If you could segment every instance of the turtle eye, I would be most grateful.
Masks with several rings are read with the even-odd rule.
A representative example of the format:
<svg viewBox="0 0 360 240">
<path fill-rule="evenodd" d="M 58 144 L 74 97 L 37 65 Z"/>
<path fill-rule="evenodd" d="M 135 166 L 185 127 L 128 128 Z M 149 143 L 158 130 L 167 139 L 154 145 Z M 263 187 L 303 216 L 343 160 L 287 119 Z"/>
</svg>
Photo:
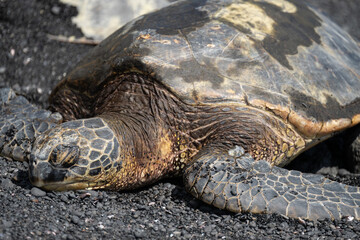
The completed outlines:
<svg viewBox="0 0 360 240">
<path fill-rule="evenodd" d="M 79 147 L 77 146 L 72 146 L 62 145 L 62 144 L 55 147 L 50 155 L 50 159 L 49 160 L 52 165 L 56 167 L 62 166 L 60 167 L 68 168 L 72 166 L 76 163 L 77 163 L 79 156 Z"/>
</svg>

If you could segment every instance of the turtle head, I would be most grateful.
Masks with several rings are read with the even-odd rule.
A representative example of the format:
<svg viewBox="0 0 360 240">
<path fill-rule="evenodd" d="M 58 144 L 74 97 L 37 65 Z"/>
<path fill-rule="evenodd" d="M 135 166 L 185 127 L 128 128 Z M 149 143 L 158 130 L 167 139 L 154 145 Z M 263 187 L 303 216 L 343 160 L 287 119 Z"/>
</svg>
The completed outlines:
<svg viewBox="0 0 360 240">
<path fill-rule="evenodd" d="M 69 190 L 99 188 L 105 188 L 111 180 L 117 169 L 121 168 L 121 162 L 119 162 L 119 144 L 112 129 L 108 126 L 104 120 L 100 118 L 91 118 L 71 121 L 61 124 L 42 135 L 38 137 L 34 144 L 32 152 L 30 156 L 29 169 L 30 180 L 32 184 L 47 190 Z"/>
</svg>

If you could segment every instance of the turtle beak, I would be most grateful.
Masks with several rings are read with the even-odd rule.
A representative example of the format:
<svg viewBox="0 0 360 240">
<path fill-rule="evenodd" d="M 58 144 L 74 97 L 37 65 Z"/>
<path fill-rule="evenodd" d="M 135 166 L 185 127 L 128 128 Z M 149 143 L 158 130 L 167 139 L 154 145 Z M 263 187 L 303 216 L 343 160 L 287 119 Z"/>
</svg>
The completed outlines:
<svg viewBox="0 0 360 240">
<path fill-rule="evenodd" d="M 30 181 L 34 186 L 50 191 L 62 191 L 73 190 L 86 189 L 92 187 L 85 179 L 74 179 L 70 180 L 68 176 L 69 172 L 67 168 L 63 169 L 55 167 L 51 162 L 41 161 L 37 162 L 34 157 L 30 157 L 29 172 L 29 177 Z"/>
<path fill-rule="evenodd" d="M 47 183 L 48 182 L 63 182 L 66 176 L 67 170 L 54 168 L 49 162 L 46 162 L 42 161 L 38 162 L 35 160 L 33 154 L 30 158 L 29 171 L 29 176 L 31 183 L 35 186 L 40 187 L 44 187 Z"/>
</svg>

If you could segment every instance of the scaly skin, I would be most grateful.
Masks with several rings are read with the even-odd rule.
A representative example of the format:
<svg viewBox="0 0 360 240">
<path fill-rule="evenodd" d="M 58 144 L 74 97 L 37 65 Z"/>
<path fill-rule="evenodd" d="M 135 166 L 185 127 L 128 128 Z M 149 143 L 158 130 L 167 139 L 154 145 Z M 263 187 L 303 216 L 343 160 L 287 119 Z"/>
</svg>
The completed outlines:
<svg viewBox="0 0 360 240">
<path fill-rule="evenodd" d="M 0 111 L 0 154 L 18 161 L 28 161 L 32 146 L 36 138 L 44 132 L 62 122 L 62 116 L 58 113 L 54 113 L 41 109 L 29 103 L 27 99 L 21 96 L 16 96 L 15 92 L 8 88 L 2 88 L 0 91 L 1 106 Z"/>
<path fill-rule="evenodd" d="M 194 196 L 211 205 L 234 212 L 273 213 L 278 213 L 289 217 L 298 218 L 302 218 L 314 220 L 327 218 L 334 219 L 339 219 L 343 217 L 350 216 L 360 219 L 360 188 L 346 185 L 326 179 L 325 177 L 319 175 L 302 173 L 298 171 L 291 171 L 271 165 L 267 162 L 262 160 L 258 161 L 254 161 L 253 157 L 246 153 L 242 147 L 237 146 L 225 152 L 223 148 L 212 146 L 203 148 L 195 158 L 193 163 L 185 170 L 184 176 L 186 189 Z"/>
</svg>

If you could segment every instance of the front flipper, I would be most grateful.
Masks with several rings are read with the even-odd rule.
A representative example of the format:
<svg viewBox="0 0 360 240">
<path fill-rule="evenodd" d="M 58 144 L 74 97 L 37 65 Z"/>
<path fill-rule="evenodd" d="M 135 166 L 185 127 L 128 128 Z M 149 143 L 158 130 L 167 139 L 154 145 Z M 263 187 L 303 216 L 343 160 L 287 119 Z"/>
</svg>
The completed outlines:
<svg viewBox="0 0 360 240">
<path fill-rule="evenodd" d="M 38 135 L 53 127 L 61 122 L 63 117 L 58 113 L 53 113 L 44 109 L 40 109 L 34 105 L 28 102 L 28 100 L 22 96 L 17 96 L 11 88 L 1 88 L 0 91 L 0 155 L 20 161 L 24 161 L 28 160 L 32 145 Z"/>
<path fill-rule="evenodd" d="M 195 197 L 205 202 L 221 209 L 226 209 L 233 212 L 276 213 L 288 216 L 294 218 L 298 217 L 312 220 L 328 218 L 335 219 L 339 219 L 345 216 L 352 216 L 360 220 L 360 188 L 346 185 L 332 181 L 320 175 L 302 173 L 298 171 L 290 171 L 276 166 L 272 166 L 266 161 L 255 161 L 250 155 L 246 153 L 242 147 L 237 146 L 228 151 L 218 149 L 210 147 L 206 147 L 199 152 L 195 157 L 193 162 L 185 171 L 184 179 L 187 190 Z"/>
</svg>

